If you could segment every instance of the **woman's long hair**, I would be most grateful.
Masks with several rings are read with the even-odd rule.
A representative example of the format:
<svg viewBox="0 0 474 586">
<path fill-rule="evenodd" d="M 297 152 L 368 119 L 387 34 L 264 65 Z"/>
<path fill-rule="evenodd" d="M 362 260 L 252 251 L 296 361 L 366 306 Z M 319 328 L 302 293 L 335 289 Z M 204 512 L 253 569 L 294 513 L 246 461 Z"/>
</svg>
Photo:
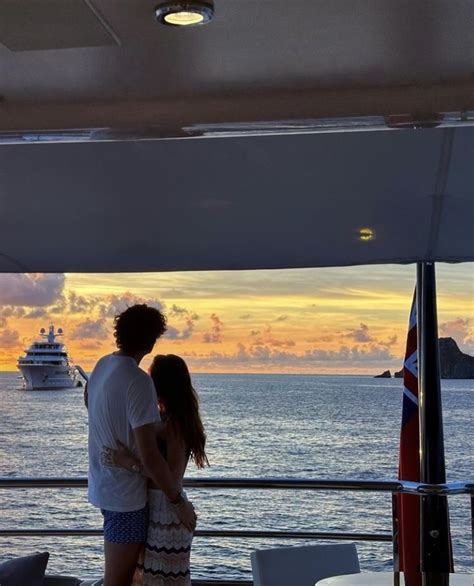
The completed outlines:
<svg viewBox="0 0 474 586">
<path fill-rule="evenodd" d="M 154 382 L 160 406 L 165 416 L 177 426 L 183 438 L 186 447 L 191 458 L 200 469 L 209 464 L 205 451 L 206 436 L 199 412 L 199 402 L 197 394 L 192 385 L 190 374 L 185 361 L 177 355 L 156 355 L 150 368 L 150 374 Z"/>
</svg>

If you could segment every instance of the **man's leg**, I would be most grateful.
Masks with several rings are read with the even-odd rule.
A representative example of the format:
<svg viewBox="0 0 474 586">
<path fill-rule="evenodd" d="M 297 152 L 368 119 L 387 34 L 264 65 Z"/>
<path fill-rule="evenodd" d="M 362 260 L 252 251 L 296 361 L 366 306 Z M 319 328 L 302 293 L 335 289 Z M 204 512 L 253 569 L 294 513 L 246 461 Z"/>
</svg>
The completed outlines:
<svg viewBox="0 0 474 586">
<path fill-rule="evenodd" d="M 104 540 L 105 565 L 104 586 L 130 586 L 132 581 L 141 549 L 144 545 L 141 543 L 121 544 L 117 543 L 112 543 Z"/>
<path fill-rule="evenodd" d="M 148 521 L 148 506 L 137 511 L 125 512 L 102 511 L 104 518 L 104 543 L 105 567 L 104 586 L 130 586 L 137 564 L 140 552 L 146 540 Z"/>
</svg>

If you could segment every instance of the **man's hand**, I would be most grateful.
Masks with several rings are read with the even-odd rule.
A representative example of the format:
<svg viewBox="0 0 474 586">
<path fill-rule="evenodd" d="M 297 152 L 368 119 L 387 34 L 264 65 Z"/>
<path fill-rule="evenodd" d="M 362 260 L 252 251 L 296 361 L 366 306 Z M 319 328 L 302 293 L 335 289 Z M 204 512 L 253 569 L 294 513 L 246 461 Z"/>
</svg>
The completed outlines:
<svg viewBox="0 0 474 586">
<path fill-rule="evenodd" d="M 115 449 L 103 446 L 101 452 L 101 465 L 108 467 L 117 467 L 124 468 L 132 472 L 141 473 L 142 466 L 140 461 L 127 446 L 117 440 L 118 447 Z"/>
<path fill-rule="evenodd" d="M 194 507 L 192 503 L 186 499 L 183 499 L 178 505 L 173 505 L 176 513 L 178 517 L 181 522 L 188 530 L 192 532 L 195 530 L 197 518 Z"/>
</svg>

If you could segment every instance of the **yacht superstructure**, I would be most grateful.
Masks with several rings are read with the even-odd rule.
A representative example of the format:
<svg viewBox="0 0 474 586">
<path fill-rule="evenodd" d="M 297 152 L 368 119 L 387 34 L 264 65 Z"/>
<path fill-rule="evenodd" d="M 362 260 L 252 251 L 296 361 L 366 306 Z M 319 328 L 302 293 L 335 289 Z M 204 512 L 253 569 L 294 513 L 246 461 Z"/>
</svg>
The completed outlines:
<svg viewBox="0 0 474 586">
<path fill-rule="evenodd" d="M 65 345 L 55 339 L 63 335 L 63 331 L 60 327 L 56 332 L 53 324 L 50 324 L 47 334 L 43 327 L 40 331 L 40 336 L 43 340 L 34 342 L 25 352 L 25 356 L 19 357 L 17 366 L 23 376 L 25 389 L 30 390 L 43 390 L 73 388 L 81 385 L 80 377 L 76 368 L 70 361 Z"/>
</svg>

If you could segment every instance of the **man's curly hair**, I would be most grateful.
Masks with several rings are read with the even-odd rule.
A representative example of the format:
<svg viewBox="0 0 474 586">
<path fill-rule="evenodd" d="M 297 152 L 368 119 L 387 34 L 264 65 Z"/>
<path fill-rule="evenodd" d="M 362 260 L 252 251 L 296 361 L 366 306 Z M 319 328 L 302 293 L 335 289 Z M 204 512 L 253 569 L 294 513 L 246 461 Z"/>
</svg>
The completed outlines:
<svg viewBox="0 0 474 586">
<path fill-rule="evenodd" d="M 150 352 L 157 339 L 163 335 L 167 328 L 166 323 L 166 318 L 161 311 L 145 304 L 138 304 L 130 307 L 114 318 L 114 336 L 116 340 L 116 344 L 119 349 L 131 352 L 138 351 L 145 351 Z"/>
</svg>

